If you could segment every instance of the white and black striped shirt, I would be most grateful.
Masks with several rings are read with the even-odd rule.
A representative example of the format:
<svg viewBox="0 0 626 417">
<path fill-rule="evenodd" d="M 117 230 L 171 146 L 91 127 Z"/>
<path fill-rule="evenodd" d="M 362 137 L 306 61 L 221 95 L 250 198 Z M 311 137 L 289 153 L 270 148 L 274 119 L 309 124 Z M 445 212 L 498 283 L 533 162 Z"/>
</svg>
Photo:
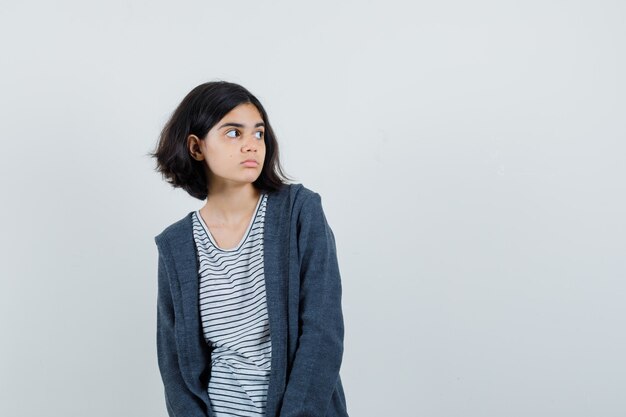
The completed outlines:
<svg viewBox="0 0 626 417">
<path fill-rule="evenodd" d="M 213 348 L 211 359 L 211 375 L 207 389 L 215 416 L 264 416 L 271 363 L 271 345 L 265 287 L 263 255 L 263 232 L 267 194 L 261 193 L 255 212 L 239 244 L 233 249 L 223 249 L 218 246 L 198 211 L 193 214 L 193 231 L 198 253 L 199 262 L 200 314 L 205 339 Z"/>
</svg>

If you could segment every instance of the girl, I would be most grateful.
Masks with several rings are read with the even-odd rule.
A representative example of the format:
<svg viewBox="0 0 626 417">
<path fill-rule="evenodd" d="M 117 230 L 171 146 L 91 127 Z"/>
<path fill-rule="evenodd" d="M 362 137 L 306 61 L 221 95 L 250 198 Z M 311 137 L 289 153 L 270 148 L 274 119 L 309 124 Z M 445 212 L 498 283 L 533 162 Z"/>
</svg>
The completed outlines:
<svg viewBox="0 0 626 417">
<path fill-rule="evenodd" d="M 342 360 L 344 331 L 341 304 L 341 284 L 334 235 L 325 217 L 319 194 L 299 184 L 288 184 L 279 162 L 277 141 L 264 108 L 254 95 L 240 85 L 223 81 L 200 84 L 184 98 L 163 129 L 156 150 L 150 154 L 157 159 L 157 169 L 171 185 L 206 203 L 166 228 L 154 238 L 158 249 L 157 348 L 158 365 L 163 382 L 167 410 L 170 417 L 274 416 L 279 417 L 348 416 L 339 370 Z"/>
</svg>

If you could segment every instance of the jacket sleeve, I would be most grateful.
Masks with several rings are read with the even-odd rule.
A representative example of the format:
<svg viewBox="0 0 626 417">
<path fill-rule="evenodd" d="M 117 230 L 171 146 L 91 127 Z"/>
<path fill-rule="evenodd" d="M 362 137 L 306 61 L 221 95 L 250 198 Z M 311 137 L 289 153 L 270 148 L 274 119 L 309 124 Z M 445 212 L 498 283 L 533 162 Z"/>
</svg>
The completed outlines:
<svg viewBox="0 0 626 417">
<path fill-rule="evenodd" d="M 177 344 L 175 336 L 175 325 L 176 319 L 169 279 L 165 262 L 165 258 L 159 248 L 158 273 L 157 319 L 157 353 L 159 370 L 163 381 L 166 407 L 169 417 L 207 417 L 206 405 L 190 391 L 182 377 L 178 359 Z"/>
<path fill-rule="evenodd" d="M 314 193 L 303 203 L 298 224 L 298 240 L 300 268 L 300 288 L 299 313 L 300 333 L 293 363 L 288 379 L 281 409 L 280 417 L 321 417 L 325 415 L 338 380 L 340 367 L 342 361 L 344 328 L 341 304 L 341 282 L 336 251 L 334 235 L 327 221 L 322 208 L 320 194 Z"/>
</svg>

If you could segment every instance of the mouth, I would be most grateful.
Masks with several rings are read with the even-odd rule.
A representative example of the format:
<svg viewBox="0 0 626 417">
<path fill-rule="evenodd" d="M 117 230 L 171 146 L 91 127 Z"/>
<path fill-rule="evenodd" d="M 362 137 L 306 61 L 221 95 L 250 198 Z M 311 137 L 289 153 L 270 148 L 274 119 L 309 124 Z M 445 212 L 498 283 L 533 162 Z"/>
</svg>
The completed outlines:
<svg viewBox="0 0 626 417">
<path fill-rule="evenodd" d="M 245 166 L 252 167 L 258 166 L 258 162 L 255 160 L 250 159 L 242 162 L 241 164 Z"/>
</svg>

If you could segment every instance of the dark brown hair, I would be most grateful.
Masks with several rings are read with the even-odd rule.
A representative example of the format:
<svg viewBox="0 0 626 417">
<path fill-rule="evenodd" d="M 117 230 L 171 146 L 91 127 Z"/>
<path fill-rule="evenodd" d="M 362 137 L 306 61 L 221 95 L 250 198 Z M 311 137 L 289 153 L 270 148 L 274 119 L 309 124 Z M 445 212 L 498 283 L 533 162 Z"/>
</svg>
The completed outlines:
<svg viewBox="0 0 626 417">
<path fill-rule="evenodd" d="M 204 161 L 195 160 L 191 155 L 187 146 L 187 137 L 192 134 L 203 139 L 212 127 L 236 106 L 245 103 L 251 103 L 257 108 L 265 124 L 264 140 L 266 148 L 265 158 L 262 170 L 257 180 L 253 182 L 253 186 L 260 190 L 268 192 L 279 190 L 290 178 L 284 173 L 279 160 L 278 144 L 265 110 L 257 98 L 241 85 L 224 81 L 214 81 L 199 85 L 189 92 L 179 105 L 163 128 L 155 151 L 147 154 L 157 159 L 156 171 L 161 173 L 164 179 L 175 188 L 182 188 L 190 195 L 201 200 L 207 199 L 210 187 L 205 170 L 207 168 Z"/>
</svg>

